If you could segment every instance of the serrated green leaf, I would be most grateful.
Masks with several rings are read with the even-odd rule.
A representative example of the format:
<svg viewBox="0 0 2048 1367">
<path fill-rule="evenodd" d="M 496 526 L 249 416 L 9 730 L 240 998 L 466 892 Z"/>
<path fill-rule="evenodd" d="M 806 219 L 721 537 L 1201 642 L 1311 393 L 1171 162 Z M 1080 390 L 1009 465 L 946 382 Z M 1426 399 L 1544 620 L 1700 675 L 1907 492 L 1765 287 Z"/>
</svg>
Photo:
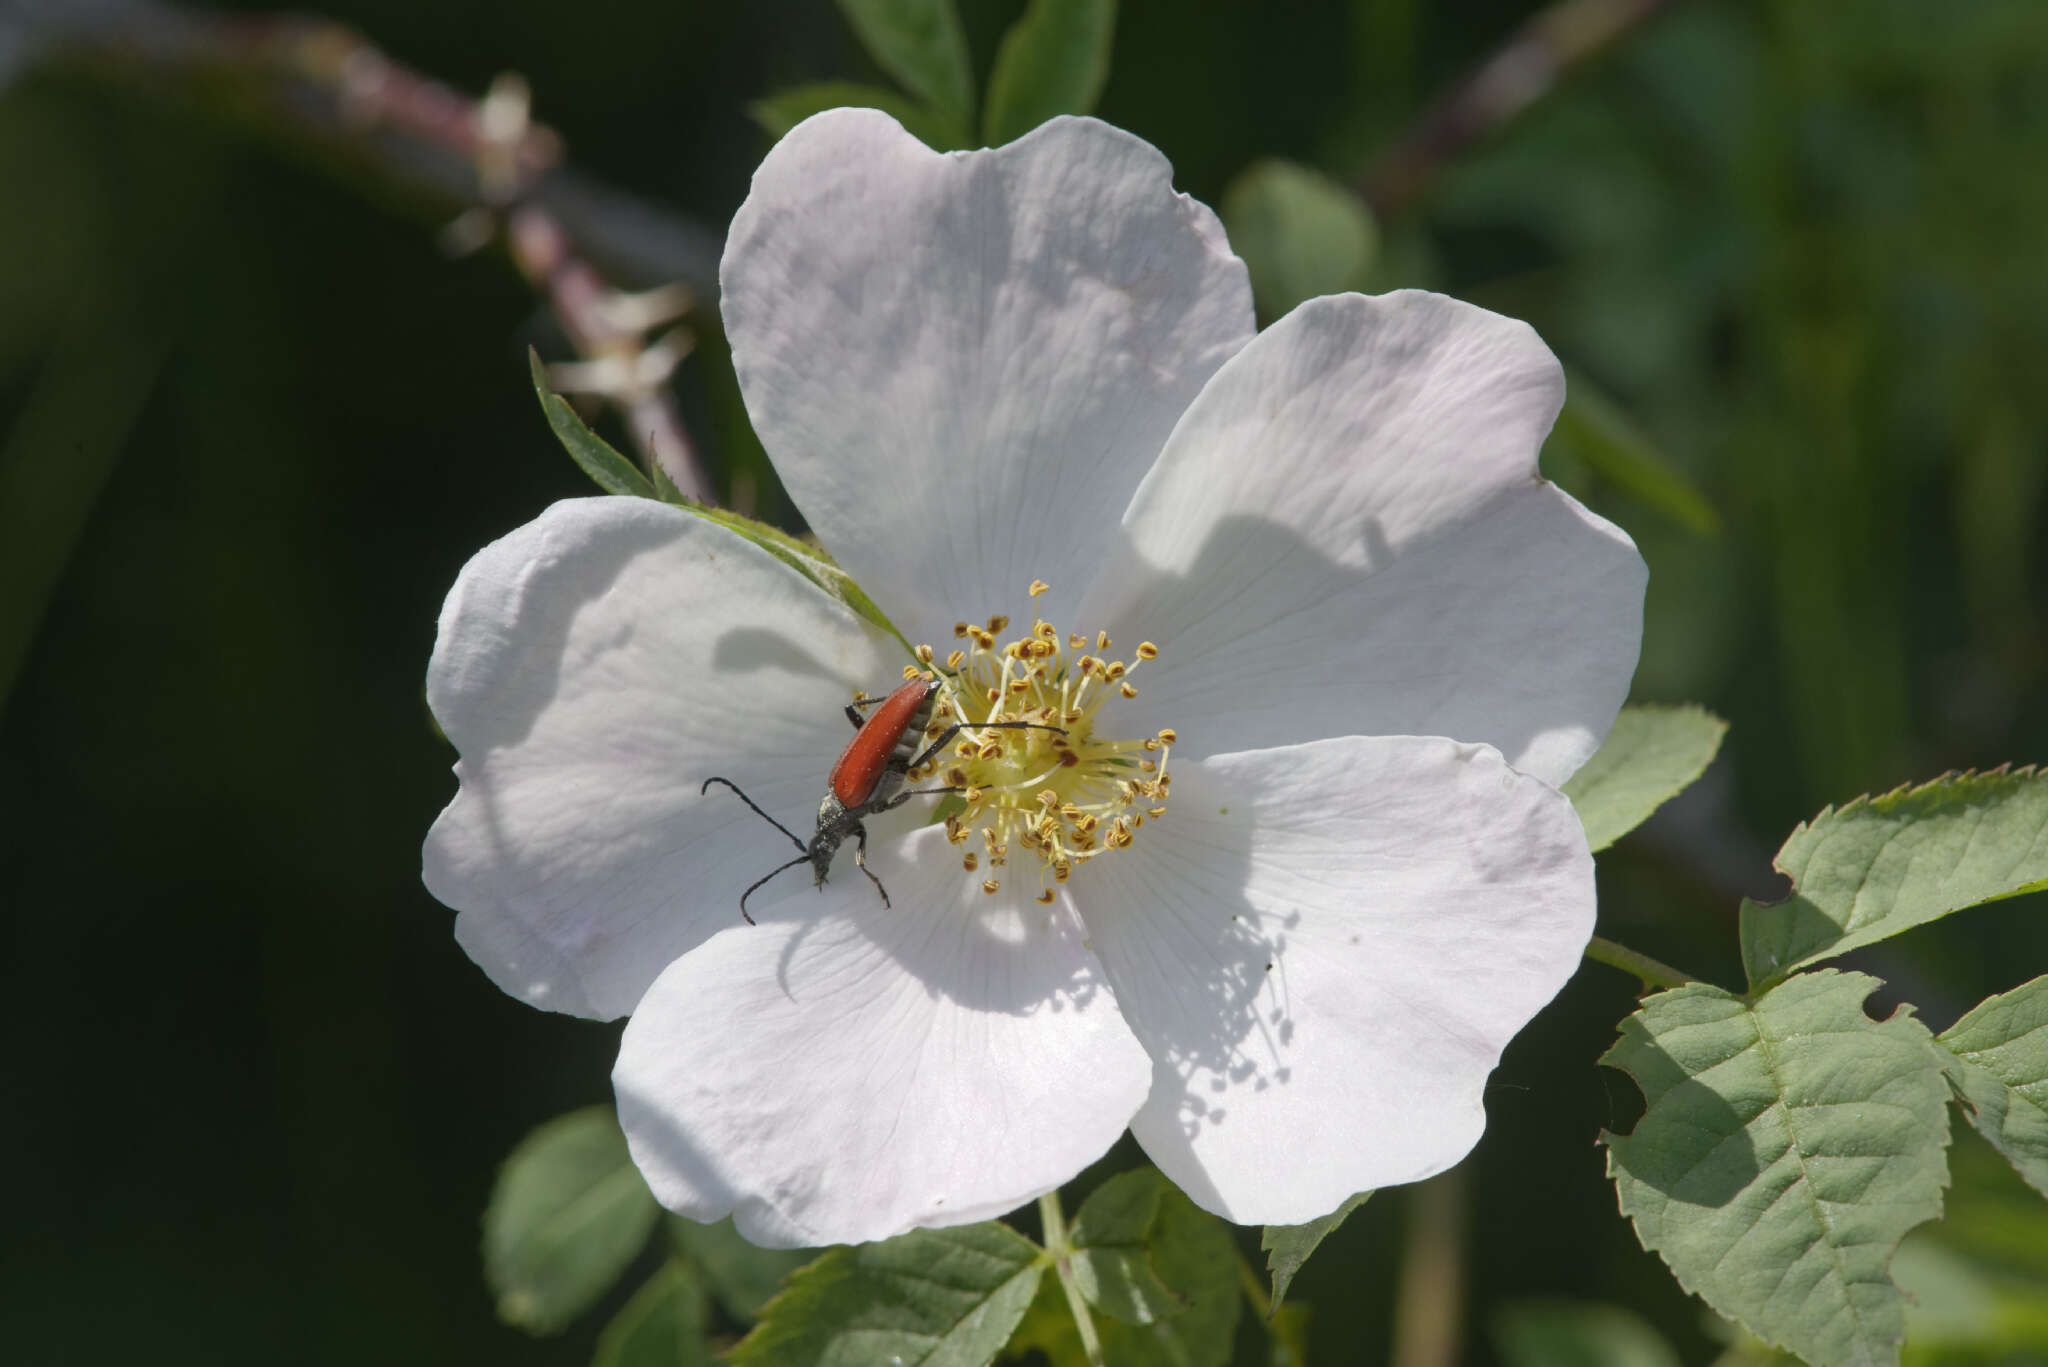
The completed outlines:
<svg viewBox="0 0 2048 1367">
<path fill-rule="evenodd" d="M 656 1272 L 627 1302 L 600 1333 L 591 1367 L 712 1367 L 716 1360 L 705 1340 L 706 1317 L 705 1292 L 685 1265 L 672 1259 Z"/>
<path fill-rule="evenodd" d="M 939 1230 L 921 1230 L 880 1243 L 833 1249 L 794 1275 L 785 1291 L 767 1305 L 759 1325 L 732 1350 L 733 1367 L 854 1367 L 868 1363 L 893 1367 L 982 1367 L 1005 1345 L 1031 1301 L 1045 1267 L 1039 1247 L 997 1222 Z"/>
<path fill-rule="evenodd" d="M 752 117 L 772 138 L 779 139 L 804 120 L 828 109 L 844 107 L 874 108 L 891 115 L 908 131 L 934 150 L 949 150 L 967 145 L 970 132 L 963 123 L 930 109 L 888 89 L 849 82 L 819 82 L 777 92 L 747 106 Z"/>
<path fill-rule="evenodd" d="M 641 1249 L 658 1215 L 658 1206 L 630 1158 L 612 1107 L 594 1106 L 564 1114 L 535 1129 L 510 1153 L 501 1169 L 482 1222 L 485 1273 L 502 1319 L 531 1333 L 554 1333 L 604 1295 Z"/>
<path fill-rule="evenodd" d="M 1106 1361 L 1124 1367 L 1223 1367 L 1231 1358 L 1245 1298 L 1239 1284 L 1238 1259 L 1232 1227 L 1196 1207 L 1183 1193 L 1158 1177 L 1163 1188 L 1149 1234 L 1151 1271 L 1180 1307 L 1171 1314 L 1142 1325 L 1105 1317 L 1097 1322 Z"/>
<path fill-rule="evenodd" d="M 1071 1265 L 1077 1286 L 1090 1304 L 1118 1319 L 1134 1323 L 1148 1323 L 1186 1308 L 1183 1300 L 1160 1280 L 1153 1266 L 1153 1242 L 1164 1199 L 1173 1187 L 1153 1169 L 1139 1169 L 1110 1178 L 1090 1194 L 1076 1215 L 1070 1231 Z"/>
<path fill-rule="evenodd" d="M 1752 986 L 1769 985 L 1804 966 L 1886 938 L 1964 908 L 2048 887 L 2048 777 L 2031 769 L 1953 775 L 1829 809 L 1795 831 L 1777 855 L 1775 866 L 1794 881 L 1793 895 L 1782 902 L 1764 905 L 1744 900 L 1739 918 L 1744 964 Z"/>
<path fill-rule="evenodd" d="M 1221 213 L 1233 250 L 1245 261 L 1261 316 L 1269 320 L 1283 315 L 1307 299 L 1357 288 L 1365 281 L 1377 253 L 1379 237 L 1376 222 L 1360 197 L 1317 170 L 1284 160 L 1271 159 L 1254 162 L 1233 180 L 1222 195 Z"/>
<path fill-rule="evenodd" d="M 1580 374 L 1569 376 L 1567 399 L 1549 439 L 1607 482 L 1700 537 L 1718 537 L 1722 524 L 1717 510 L 1691 480 L 1662 454 L 1619 405 L 1607 397 Z"/>
<path fill-rule="evenodd" d="M 636 465 L 595 434 L 569 404 L 551 389 L 544 366 L 535 350 L 529 347 L 530 368 L 536 391 L 551 429 L 576 464 L 604 491 L 615 495 L 656 498 L 654 486 Z"/>
<path fill-rule="evenodd" d="M 781 1290 L 789 1277 L 824 1251 L 819 1249 L 767 1249 L 756 1247 L 737 1232 L 730 1217 L 709 1225 L 674 1215 L 667 1220 L 670 1236 L 677 1248 L 698 1268 L 718 1301 L 736 1320 L 749 1323 L 758 1318 L 763 1307 Z"/>
<path fill-rule="evenodd" d="M 1370 1190 L 1352 1196 L 1330 1214 L 1300 1225 L 1286 1226 L 1267 1226 L 1262 1233 L 1261 1247 L 1267 1254 L 1267 1268 L 1272 1280 L 1272 1303 L 1275 1308 L 1280 1306 L 1292 1281 L 1320 1243 L 1372 1195 Z"/>
<path fill-rule="evenodd" d="M 1666 706 L 1640 705 L 1623 708 L 1603 746 L 1563 787 L 1584 826 L 1592 851 L 1604 850 L 1696 780 L 1714 758 L 1727 731 L 1727 722 L 1695 705 Z"/>
<path fill-rule="evenodd" d="M 1114 0 L 1032 0 L 1024 14 L 1005 32 L 991 74 L 983 127 L 984 140 L 990 147 L 1005 144 L 1060 114 L 1087 114 L 1094 110 L 1109 75 L 1117 6 Z"/>
<path fill-rule="evenodd" d="M 1950 1075 L 1965 1102 L 1972 1123 L 2030 1185 L 2048 1196 L 2048 975 L 1982 1002 L 1937 1039 L 1955 1056 Z"/>
<path fill-rule="evenodd" d="M 1637 1314 L 1615 1305 L 1557 1300 L 1511 1302 L 1496 1312 L 1493 1321 L 1493 1340 L 1504 1367 L 1681 1367 L 1680 1356 L 1660 1334 Z"/>
<path fill-rule="evenodd" d="M 975 96 L 969 52 L 954 0 L 839 0 L 839 7 L 876 64 L 925 103 L 964 128 L 971 123 Z"/>
<path fill-rule="evenodd" d="M 1633 1076 L 1649 1104 L 1631 1135 L 1603 1135 L 1622 1213 L 1632 1220 L 1644 1247 L 1661 1254 L 1681 1284 L 1723 1315 L 1819 1367 L 1869 1367 L 1897 1363 L 1903 1301 L 1886 1270 L 1893 1251 L 1909 1229 L 1940 1214 L 1946 1174 L 1946 1084 L 1939 1048 L 1907 1007 L 1881 1023 L 1866 1016 L 1861 1004 L 1881 984 L 1866 975 L 1825 970 L 1798 976 L 1751 1002 L 1697 982 L 1652 996 L 1622 1024 L 1620 1040 L 1600 1060 Z"/>
</svg>

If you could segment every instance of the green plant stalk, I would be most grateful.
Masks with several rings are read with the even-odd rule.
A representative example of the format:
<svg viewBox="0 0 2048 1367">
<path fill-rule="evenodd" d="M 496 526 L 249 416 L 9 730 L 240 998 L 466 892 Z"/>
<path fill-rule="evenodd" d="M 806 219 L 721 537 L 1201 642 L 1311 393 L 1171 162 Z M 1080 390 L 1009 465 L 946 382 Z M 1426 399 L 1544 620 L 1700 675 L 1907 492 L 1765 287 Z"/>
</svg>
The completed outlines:
<svg viewBox="0 0 2048 1367">
<path fill-rule="evenodd" d="M 1632 974 L 1647 986 L 1669 989 L 1682 986 L 1689 982 L 1700 981 L 1697 977 L 1611 940 L 1594 935 L 1583 951 L 1585 958 L 1611 966 Z"/>
<path fill-rule="evenodd" d="M 1080 1341 L 1090 1367 L 1106 1367 L 1101 1342 L 1087 1306 L 1070 1266 L 1068 1232 L 1057 1190 L 1042 1195 L 1038 1202 L 1045 1246 L 1076 1324 Z"/>
</svg>

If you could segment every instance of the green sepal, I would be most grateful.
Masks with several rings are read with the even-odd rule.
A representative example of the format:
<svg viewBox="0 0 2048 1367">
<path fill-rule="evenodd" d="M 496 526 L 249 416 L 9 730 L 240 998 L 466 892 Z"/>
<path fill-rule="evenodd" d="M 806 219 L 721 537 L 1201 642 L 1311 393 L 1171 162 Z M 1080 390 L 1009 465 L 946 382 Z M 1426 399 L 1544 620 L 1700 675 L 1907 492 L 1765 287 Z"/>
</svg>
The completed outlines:
<svg viewBox="0 0 2048 1367">
<path fill-rule="evenodd" d="M 1032 0 L 1025 12 L 1004 34 L 992 69 L 983 123 L 983 139 L 988 146 L 1001 146 L 1058 115 L 1092 113 L 1109 76 L 1117 8 L 1115 0 Z"/>
<path fill-rule="evenodd" d="M 529 362 L 534 386 L 551 430 L 580 469 L 608 494 L 655 499 L 656 490 L 646 475 L 631 461 L 593 432 L 569 403 L 552 389 L 536 349 L 529 347 Z"/>
<path fill-rule="evenodd" d="M 1951 1081 L 1973 1125 L 2031 1186 L 2048 1196 L 2048 975 L 1982 1002 L 1937 1039 L 1952 1056 L 1948 1068 Z"/>
<path fill-rule="evenodd" d="M 1567 399 L 1554 425 L 1549 442 L 1608 483 L 1701 538 L 1718 538 L 1722 525 L 1718 510 L 1686 475 L 1660 452 L 1620 406 L 1576 372 L 1568 377 Z"/>
<path fill-rule="evenodd" d="M 1299 1225 L 1264 1227 L 1261 1238 L 1261 1249 L 1267 1253 L 1267 1269 L 1272 1281 L 1271 1303 L 1276 1310 L 1281 1306 L 1291 1282 L 1321 1242 L 1338 1227 L 1374 1193 L 1369 1190 L 1355 1194 L 1329 1214 Z"/>
<path fill-rule="evenodd" d="M 1699 982 L 1651 996 L 1621 1026 L 1620 1038 L 1600 1061 L 1634 1077 L 1648 1106 L 1630 1135 L 1603 1134 L 1621 1211 L 1633 1222 L 1643 1246 L 1661 1255 L 1681 1285 L 1724 1316 L 1819 1367 L 1890 1367 L 1903 1335 L 1902 1297 L 1887 1271 L 1892 1254 L 1908 1230 L 1940 1215 L 1946 1176 L 1948 1086 L 1938 1045 L 1907 1007 L 1875 1022 L 1861 1005 L 1881 984 L 1866 975 L 1826 970 L 1800 975 L 1751 1001 Z"/>
<path fill-rule="evenodd" d="M 1572 802 L 1594 852 L 1604 850 L 1700 777 L 1716 755 L 1727 730 L 1727 723 L 1703 708 L 1689 704 L 1676 706 L 1639 705 L 1623 708 L 1602 747 L 1561 789 Z"/>
<path fill-rule="evenodd" d="M 1791 834 L 1774 862 L 1795 884 L 1790 898 L 1766 905 L 1745 900 L 1739 914 L 1744 965 L 1753 988 L 1769 986 L 1802 967 L 1878 941 L 1968 907 L 2048 887 L 2048 776 L 2031 769 L 2000 769 L 1982 773 L 1955 774 L 1826 810 Z"/>
<path fill-rule="evenodd" d="M 1035 1293 L 1047 1266 L 1037 1245 L 998 1222 L 936 1230 L 920 1230 L 879 1243 L 833 1249 L 797 1272 L 763 1311 L 760 1323 L 732 1351 L 729 1362 L 741 1367 L 982 1367 L 1008 1342 Z"/>
<path fill-rule="evenodd" d="M 557 1332 L 603 1297 L 643 1247 L 660 1211 L 630 1158 L 612 1106 L 594 1106 L 563 1114 L 535 1129 L 511 1151 L 500 1170 L 483 1219 L 483 1267 L 501 1319 L 536 1335 Z"/>
</svg>

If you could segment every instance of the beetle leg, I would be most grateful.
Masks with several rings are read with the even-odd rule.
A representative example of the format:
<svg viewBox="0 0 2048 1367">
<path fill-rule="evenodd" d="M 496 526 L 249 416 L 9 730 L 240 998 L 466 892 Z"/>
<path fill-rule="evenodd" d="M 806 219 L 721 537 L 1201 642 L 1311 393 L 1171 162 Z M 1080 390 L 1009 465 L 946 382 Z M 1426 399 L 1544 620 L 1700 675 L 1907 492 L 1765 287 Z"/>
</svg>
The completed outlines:
<svg viewBox="0 0 2048 1367">
<path fill-rule="evenodd" d="M 855 859 L 857 867 L 867 876 L 877 889 L 886 907 L 892 906 L 885 888 L 877 876 L 866 867 L 865 858 L 867 834 L 864 825 L 856 827 L 856 844 Z"/>
<path fill-rule="evenodd" d="M 957 786 L 947 786 L 931 789 L 902 791 L 893 796 L 885 803 L 868 809 L 871 814 L 877 814 L 891 810 L 918 796 L 953 794 L 964 792 L 964 788 Z"/>
<path fill-rule="evenodd" d="M 1013 729 L 1040 729 L 1065 734 L 1064 728 L 1019 721 L 1006 722 L 968 723 L 955 724 L 942 731 L 927 749 L 907 764 L 906 769 L 915 769 L 938 753 L 962 730 Z"/>
</svg>

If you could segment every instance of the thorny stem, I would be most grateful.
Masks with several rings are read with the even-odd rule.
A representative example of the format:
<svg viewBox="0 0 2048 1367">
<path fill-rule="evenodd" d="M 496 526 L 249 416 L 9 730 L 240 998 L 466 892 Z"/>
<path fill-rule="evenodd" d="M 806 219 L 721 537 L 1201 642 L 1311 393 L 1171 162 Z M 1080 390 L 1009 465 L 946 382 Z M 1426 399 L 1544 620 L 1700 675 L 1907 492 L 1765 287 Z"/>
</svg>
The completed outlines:
<svg viewBox="0 0 2048 1367">
<path fill-rule="evenodd" d="M 1676 988 L 1697 980 L 1695 976 L 1605 938 L 1594 935 L 1583 952 L 1585 957 L 1632 974 L 1648 987 Z"/>
<path fill-rule="evenodd" d="M 473 250 L 502 233 L 509 256 L 541 294 L 585 360 L 573 369 L 593 378 L 579 388 L 600 394 L 619 409 L 645 465 L 659 467 L 685 496 L 709 500 L 713 486 L 682 425 L 665 379 L 685 348 L 671 338 L 648 343 L 647 332 L 689 308 L 679 280 L 706 292 L 715 287 L 716 239 L 565 170 L 560 137 L 527 117 L 523 85 L 506 77 L 479 101 L 394 61 L 360 35 L 337 23 L 315 18 L 206 15 L 157 0 L 17 0 L 0 18 L 0 54 L 10 45 L 59 63 L 186 93 L 227 93 L 241 119 L 264 131 L 280 127 L 374 180 L 429 199 L 456 215 L 443 240 L 457 250 Z M 647 296 L 622 293 L 599 270 L 599 259 L 638 284 L 663 286 Z"/>
<path fill-rule="evenodd" d="M 1067 1227 L 1057 1190 L 1042 1195 L 1038 1202 L 1045 1248 L 1052 1258 L 1055 1271 L 1077 1328 L 1080 1341 L 1090 1367 L 1106 1367 L 1102 1346 L 1091 1316 L 1071 1268 Z"/>
<path fill-rule="evenodd" d="M 1602 53 L 1667 6 L 1672 0 L 1559 0 L 1532 17 L 1503 45 L 1428 109 L 1367 174 L 1359 189 L 1376 213 L 1388 218 L 1415 205 L 1449 164 L 1470 147 L 1504 127 L 1549 91 L 1568 70 Z"/>
</svg>

